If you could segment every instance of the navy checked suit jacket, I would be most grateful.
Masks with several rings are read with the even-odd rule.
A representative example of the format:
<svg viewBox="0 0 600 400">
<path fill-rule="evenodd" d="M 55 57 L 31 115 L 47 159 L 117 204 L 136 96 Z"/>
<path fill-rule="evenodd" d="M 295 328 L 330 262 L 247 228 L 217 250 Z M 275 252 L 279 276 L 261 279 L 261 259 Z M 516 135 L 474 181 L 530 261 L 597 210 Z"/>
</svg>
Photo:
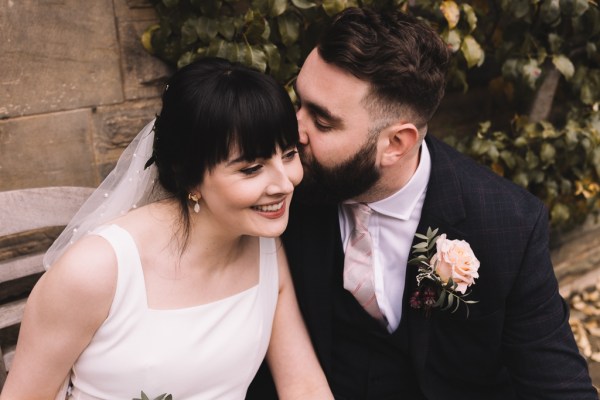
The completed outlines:
<svg viewBox="0 0 600 400">
<path fill-rule="evenodd" d="M 429 318 L 408 306 L 408 296 L 415 288 L 416 266 L 408 266 L 402 317 L 408 325 L 411 360 L 422 391 L 430 400 L 467 399 L 597 399 L 598 395 L 592 385 L 585 360 L 579 354 L 568 321 L 569 309 L 559 294 L 548 248 L 549 233 L 547 209 L 536 197 L 429 135 L 426 140 L 432 159 L 432 169 L 421 219 L 417 231 L 423 233 L 430 227 L 437 228 L 451 239 L 463 239 L 469 243 L 480 262 L 479 276 L 468 298 L 479 302 L 469 306 L 469 317 L 462 308 L 455 313 L 436 309 Z M 334 261 L 342 250 L 336 206 L 310 206 L 294 204 L 290 212 L 290 222 L 283 238 L 300 306 L 318 356 L 327 375 L 331 367 L 332 313 L 331 287 L 333 279 Z M 269 399 L 260 373 L 249 392 L 249 398 Z"/>
</svg>

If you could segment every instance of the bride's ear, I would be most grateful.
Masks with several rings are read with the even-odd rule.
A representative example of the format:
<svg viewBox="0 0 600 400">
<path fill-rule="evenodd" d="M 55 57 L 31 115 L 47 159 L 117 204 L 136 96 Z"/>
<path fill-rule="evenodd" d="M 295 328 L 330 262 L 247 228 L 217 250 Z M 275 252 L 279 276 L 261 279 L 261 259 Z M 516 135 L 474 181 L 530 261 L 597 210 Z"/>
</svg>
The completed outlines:
<svg viewBox="0 0 600 400">
<path fill-rule="evenodd" d="M 420 135 L 418 130 L 414 124 L 410 123 L 397 123 L 385 128 L 381 134 L 383 150 L 381 154 L 380 165 L 383 167 L 390 166 L 395 164 L 418 146 Z"/>
</svg>

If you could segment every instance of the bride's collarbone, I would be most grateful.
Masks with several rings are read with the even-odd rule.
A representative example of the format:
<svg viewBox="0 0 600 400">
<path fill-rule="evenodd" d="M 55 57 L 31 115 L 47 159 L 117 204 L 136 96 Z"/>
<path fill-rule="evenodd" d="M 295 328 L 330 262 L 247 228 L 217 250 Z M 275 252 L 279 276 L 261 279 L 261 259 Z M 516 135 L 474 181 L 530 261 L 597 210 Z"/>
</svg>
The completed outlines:
<svg viewBox="0 0 600 400">
<path fill-rule="evenodd" d="M 250 247 L 234 258 L 224 263 L 222 259 L 213 265 L 210 258 L 199 258 L 177 257 L 165 254 L 155 254 L 149 257 L 142 257 L 145 262 L 142 266 L 149 305 L 153 308 L 181 308 L 210 303 L 226 298 L 247 290 L 257 285 L 259 280 L 259 251 Z"/>
</svg>

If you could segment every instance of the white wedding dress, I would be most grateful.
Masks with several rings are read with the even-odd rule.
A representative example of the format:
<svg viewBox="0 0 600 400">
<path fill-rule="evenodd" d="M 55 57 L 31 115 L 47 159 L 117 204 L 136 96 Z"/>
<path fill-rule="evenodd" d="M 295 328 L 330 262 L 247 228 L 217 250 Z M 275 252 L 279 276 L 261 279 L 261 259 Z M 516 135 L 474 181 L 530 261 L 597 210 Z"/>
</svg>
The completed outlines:
<svg viewBox="0 0 600 400">
<path fill-rule="evenodd" d="M 210 303 L 182 309 L 160 310 L 148 308 L 143 273 L 139 255 L 135 242 L 127 231 L 115 224 L 99 228 L 94 233 L 105 238 L 115 250 L 118 262 L 118 278 L 115 296 L 109 314 L 75 364 L 71 373 L 72 389 L 70 399 L 123 399 L 128 400 L 139 397 L 142 390 L 152 399 L 164 393 L 172 394 L 174 400 L 243 399 L 250 384 L 265 355 L 269 341 L 279 289 L 275 239 L 260 238 L 260 276 L 258 285 L 227 298 Z"/>
</svg>

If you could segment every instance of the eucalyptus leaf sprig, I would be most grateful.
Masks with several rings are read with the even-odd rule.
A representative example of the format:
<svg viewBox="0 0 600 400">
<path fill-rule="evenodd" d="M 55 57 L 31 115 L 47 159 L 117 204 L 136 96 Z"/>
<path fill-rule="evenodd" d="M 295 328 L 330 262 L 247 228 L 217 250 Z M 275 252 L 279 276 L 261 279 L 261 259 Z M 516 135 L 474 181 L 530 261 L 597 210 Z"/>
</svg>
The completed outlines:
<svg viewBox="0 0 600 400">
<path fill-rule="evenodd" d="M 158 396 L 153 399 L 151 399 L 143 392 L 145 391 L 141 391 L 141 395 L 140 398 L 135 398 L 132 400 L 173 400 L 173 396 L 170 394 L 164 393 Z"/>
</svg>

